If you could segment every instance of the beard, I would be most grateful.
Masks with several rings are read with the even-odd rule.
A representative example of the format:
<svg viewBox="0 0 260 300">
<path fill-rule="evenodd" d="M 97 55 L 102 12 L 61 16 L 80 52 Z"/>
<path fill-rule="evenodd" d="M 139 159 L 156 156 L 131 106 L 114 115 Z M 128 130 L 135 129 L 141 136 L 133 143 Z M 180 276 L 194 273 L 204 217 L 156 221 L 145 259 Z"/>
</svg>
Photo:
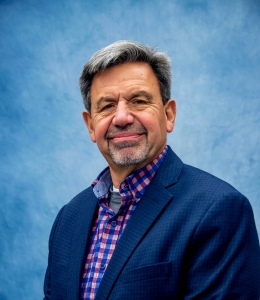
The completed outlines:
<svg viewBox="0 0 260 300">
<path fill-rule="evenodd" d="M 131 124 L 121 128 L 116 128 L 108 131 L 106 135 L 108 139 L 108 148 L 109 154 L 112 160 L 116 165 L 120 166 L 124 166 L 137 165 L 143 162 L 147 157 L 149 153 L 147 138 L 147 131 L 141 124 L 137 126 L 132 124 Z M 123 141 L 119 143 L 113 144 L 109 138 L 115 134 L 121 132 L 126 132 L 129 131 L 133 131 L 143 135 L 142 141 Z"/>
<path fill-rule="evenodd" d="M 109 149 L 109 154 L 113 162 L 119 166 L 124 166 L 137 165 L 143 162 L 147 157 L 149 153 L 147 142 L 143 144 L 133 141 L 124 141 L 126 142 L 119 143 L 115 145 L 112 145 L 109 143 L 108 151 Z"/>
</svg>

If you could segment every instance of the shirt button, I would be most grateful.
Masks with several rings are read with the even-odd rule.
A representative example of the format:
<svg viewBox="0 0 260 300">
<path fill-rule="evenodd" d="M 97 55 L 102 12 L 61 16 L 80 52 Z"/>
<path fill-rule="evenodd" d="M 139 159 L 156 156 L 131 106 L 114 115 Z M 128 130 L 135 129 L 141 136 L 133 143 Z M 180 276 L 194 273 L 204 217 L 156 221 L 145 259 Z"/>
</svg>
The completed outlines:
<svg viewBox="0 0 260 300">
<path fill-rule="evenodd" d="M 111 222 L 111 224 L 114 228 L 117 224 L 117 223 L 115 220 Z"/>
<path fill-rule="evenodd" d="M 136 198 L 140 198 L 141 197 L 141 193 L 140 192 L 136 192 Z"/>
<path fill-rule="evenodd" d="M 100 269 L 103 270 L 106 268 L 106 265 L 102 263 L 101 265 L 100 263 Z"/>
</svg>

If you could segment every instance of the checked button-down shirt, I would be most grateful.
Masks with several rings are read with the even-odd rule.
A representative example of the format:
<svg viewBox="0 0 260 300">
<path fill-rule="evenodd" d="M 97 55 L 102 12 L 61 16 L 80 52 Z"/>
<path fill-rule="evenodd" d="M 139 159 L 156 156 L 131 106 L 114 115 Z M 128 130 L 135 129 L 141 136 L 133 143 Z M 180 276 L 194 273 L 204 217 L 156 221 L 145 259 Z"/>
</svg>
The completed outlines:
<svg viewBox="0 0 260 300">
<path fill-rule="evenodd" d="M 98 216 L 93 226 L 92 231 L 91 238 L 82 279 L 81 294 L 81 299 L 94 299 L 99 286 L 117 243 L 119 240 L 129 220 L 133 214 L 137 205 L 167 153 L 168 147 L 166 146 L 159 156 L 150 163 L 149 164 L 133 173 L 120 183 L 119 187 L 119 191 L 122 198 L 122 202 L 118 212 L 116 214 L 109 206 L 109 196 L 112 183 L 110 172 L 108 167 L 100 173 L 96 180 L 92 184 L 94 193 L 97 197 L 99 206 Z"/>
</svg>

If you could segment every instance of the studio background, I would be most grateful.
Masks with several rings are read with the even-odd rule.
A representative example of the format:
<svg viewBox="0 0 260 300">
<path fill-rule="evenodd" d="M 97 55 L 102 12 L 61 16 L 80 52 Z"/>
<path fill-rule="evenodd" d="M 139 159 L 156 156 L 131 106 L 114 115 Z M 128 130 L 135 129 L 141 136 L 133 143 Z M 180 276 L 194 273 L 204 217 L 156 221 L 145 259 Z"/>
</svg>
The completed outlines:
<svg viewBox="0 0 260 300">
<path fill-rule="evenodd" d="M 177 102 L 177 117 L 174 132 L 168 135 L 168 143 L 183 161 L 213 174 L 227 181 L 249 198 L 253 208 L 257 227 L 260 234 L 260 133 L 260 83 L 260 2 L 251 0 L 222 1 L 140 0 L 109 1 L 71 0 L 64 1 L 0 0 L 0 56 L 1 60 L 0 75 L 0 152 L 1 156 L 0 175 L 0 277 L 0 299 L 34 300 L 43 298 L 42 287 L 47 261 L 49 232 L 58 210 L 78 193 L 89 186 L 106 164 L 96 147 L 90 140 L 80 113 L 84 109 L 78 85 L 78 79 L 84 65 L 95 51 L 117 40 L 124 39 L 136 40 L 164 51 L 171 57 L 173 70 L 172 87 L 172 96 Z"/>
</svg>

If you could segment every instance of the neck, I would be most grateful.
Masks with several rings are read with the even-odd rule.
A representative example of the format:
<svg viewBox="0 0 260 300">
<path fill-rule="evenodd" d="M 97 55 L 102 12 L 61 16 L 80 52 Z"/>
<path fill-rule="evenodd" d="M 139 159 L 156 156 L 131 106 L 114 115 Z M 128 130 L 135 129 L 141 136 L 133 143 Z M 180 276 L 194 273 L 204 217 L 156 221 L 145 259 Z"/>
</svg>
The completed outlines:
<svg viewBox="0 0 260 300">
<path fill-rule="evenodd" d="M 135 171 L 140 169 L 147 165 L 149 163 L 154 159 L 162 152 L 166 145 L 164 145 L 164 147 L 155 155 L 153 159 L 146 158 L 144 161 L 138 164 L 134 165 L 121 166 L 114 163 L 110 157 L 107 158 L 107 160 L 110 170 L 110 172 L 113 184 L 115 188 L 118 188 L 120 183 L 127 177 Z"/>
<path fill-rule="evenodd" d="M 123 167 L 115 166 L 110 166 L 110 171 L 113 184 L 115 188 L 119 188 L 119 184 L 127 177 L 136 170 L 140 168 L 135 165 L 132 165 L 128 166 L 121 166 Z"/>
</svg>

